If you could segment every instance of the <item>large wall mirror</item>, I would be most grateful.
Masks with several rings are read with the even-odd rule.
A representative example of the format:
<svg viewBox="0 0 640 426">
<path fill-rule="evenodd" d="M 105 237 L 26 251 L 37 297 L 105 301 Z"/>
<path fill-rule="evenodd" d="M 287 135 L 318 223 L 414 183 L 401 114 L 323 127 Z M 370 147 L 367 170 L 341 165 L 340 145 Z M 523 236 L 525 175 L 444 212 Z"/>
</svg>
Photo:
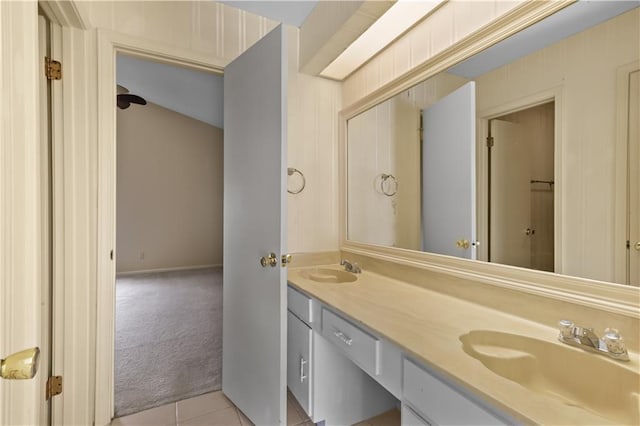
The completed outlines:
<svg viewBox="0 0 640 426">
<path fill-rule="evenodd" d="M 594 2 L 581 0 L 493 46 L 348 119 L 346 135 L 346 239 L 352 242 L 448 255 L 623 284 L 640 285 L 640 138 L 639 134 L 640 60 L 640 2 Z"/>
</svg>

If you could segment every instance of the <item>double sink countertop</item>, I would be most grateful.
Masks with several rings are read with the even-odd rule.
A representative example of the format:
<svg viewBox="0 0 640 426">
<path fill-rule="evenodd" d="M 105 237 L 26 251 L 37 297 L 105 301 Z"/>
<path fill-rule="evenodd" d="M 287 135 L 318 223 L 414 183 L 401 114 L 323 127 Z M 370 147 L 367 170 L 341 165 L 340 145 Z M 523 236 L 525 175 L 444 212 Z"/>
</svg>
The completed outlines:
<svg viewBox="0 0 640 426">
<path fill-rule="evenodd" d="M 357 276 L 357 281 L 340 283 L 318 282 L 309 278 L 308 270 L 314 267 L 290 268 L 288 275 L 289 284 L 338 311 L 382 337 L 397 345 L 405 352 L 497 408 L 525 423 L 550 424 L 637 424 L 640 420 L 640 380 L 633 392 L 620 392 L 616 376 L 599 379 L 599 369 L 634 380 L 640 372 L 638 354 L 630 352 L 631 362 L 620 362 L 557 342 L 558 330 L 533 321 L 365 270 Z M 522 364 L 511 367 L 525 371 L 505 373 L 518 375 L 517 381 L 526 383 L 526 387 L 492 371 L 477 359 L 466 353 L 462 342 L 480 331 L 503 336 L 514 335 L 516 341 L 521 337 L 554 350 L 545 352 L 571 355 L 565 360 L 562 354 L 558 359 L 538 353 Z M 522 357 L 522 352 L 505 350 L 505 359 Z M 327 265 L 322 267 L 338 270 L 343 268 L 336 265 Z M 546 377 L 539 376 L 540 369 L 544 369 Z M 581 353 L 568 353 L 563 351 L 577 351 Z"/>
</svg>

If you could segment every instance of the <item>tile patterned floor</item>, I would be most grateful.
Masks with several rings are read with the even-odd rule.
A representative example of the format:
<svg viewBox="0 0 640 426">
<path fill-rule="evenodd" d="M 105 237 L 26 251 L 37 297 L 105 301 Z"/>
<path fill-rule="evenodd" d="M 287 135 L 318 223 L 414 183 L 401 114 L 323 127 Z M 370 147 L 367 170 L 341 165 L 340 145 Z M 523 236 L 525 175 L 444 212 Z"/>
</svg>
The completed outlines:
<svg viewBox="0 0 640 426">
<path fill-rule="evenodd" d="M 115 419 L 111 422 L 111 426 L 201 426 L 249 426 L 253 424 L 222 392 L 218 391 L 151 409 L 138 413 Z M 288 393 L 287 416 L 288 426 L 314 426 L 295 399 Z"/>
<path fill-rule="evenodd" d="M 221 392 L 221 391 L 210 393 L 147 410 L 139 413 L 112 420 L 111 426 L 250 426 L 254 424 Z M 287 417 L 287 426 L 314 426 L 306 415 L 295 399 L 288 392 Z M 400 410 L 391 410 L 373 418 L 364 421 L 355 426 L 393 426 L 400 425 Z"/>
</svg>

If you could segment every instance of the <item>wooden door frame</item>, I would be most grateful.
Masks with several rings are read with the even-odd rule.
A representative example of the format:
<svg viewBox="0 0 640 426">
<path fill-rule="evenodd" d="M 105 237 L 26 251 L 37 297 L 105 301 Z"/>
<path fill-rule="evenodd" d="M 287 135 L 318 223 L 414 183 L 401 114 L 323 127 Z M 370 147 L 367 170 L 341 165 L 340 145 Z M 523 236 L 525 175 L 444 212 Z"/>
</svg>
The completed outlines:
<svg viewBox="0 0 640 426">
<path fill-rule="evenodd" d="M 173 48 L 111 31 L 97 29 L 98 59 L 98 176 L 97 190 L 98 194 L 97 289 L 96 345 L 95 408 L 95 425 L 109 425 L 114 414 L 115 280 L 116 272 L 115 251 L 116 237 L 116 55 L 120 53 L 204 71 L 222 74 L 225 64 L 186 50 Z"/>
<path fill-rule="evenodd" d="M 486 144 L 490 120 L 511 113 L 553 101 L 555 105 L 554 112 L 554 206 L 554 271 L 562 274 L 563 264 L 562 236 L 563 232 L 563 194 L 564 188 L 562 176 L 563 140 L 562 136 L 564 132 L 562 119 L 563 113 L 563 89 L 561 85 L 553 88 L 529 95 L 499 106 L 477 112 L 477 153 L 476 157 L 477 165 L 477 230 L 478 240 L 481 241 L 478 254 L 478 260 L 487 261 L 488 235 L 488 189 L 487 185 L 488 179 L 488 159 Z"/>
</svg>

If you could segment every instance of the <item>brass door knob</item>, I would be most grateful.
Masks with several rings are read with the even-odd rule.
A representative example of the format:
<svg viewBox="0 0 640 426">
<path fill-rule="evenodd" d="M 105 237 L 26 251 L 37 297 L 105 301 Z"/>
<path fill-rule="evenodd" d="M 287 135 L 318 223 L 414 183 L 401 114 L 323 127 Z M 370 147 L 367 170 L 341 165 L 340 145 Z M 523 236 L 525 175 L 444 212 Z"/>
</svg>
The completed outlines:
<svg viewBox="0 0 640 426">
<path fill-rule="evenodd" d="M 640 251 L 640 241 L 637 241 L 634 246 L 635 250 Z"/>
<path fill-rule="evenodd" d="M 4 379 L 13 380 L 32 379 L 36 374 L 38 369 L 40 349 L 37 347 L 32 348 L 15 353 L 9 356 L 5 359 L 0 360 L 0 376 Z"/>
<path fill-rule="evenodd" d="M 261 257 L 260 262 L 261 266 L 264 267 L 270 266 L 272 267 L 276 267 L 278 263 L 278 260 L 276 254 L 272 252 L 269 255 L 265 257 L 265 256 Z"/>
</svg>

